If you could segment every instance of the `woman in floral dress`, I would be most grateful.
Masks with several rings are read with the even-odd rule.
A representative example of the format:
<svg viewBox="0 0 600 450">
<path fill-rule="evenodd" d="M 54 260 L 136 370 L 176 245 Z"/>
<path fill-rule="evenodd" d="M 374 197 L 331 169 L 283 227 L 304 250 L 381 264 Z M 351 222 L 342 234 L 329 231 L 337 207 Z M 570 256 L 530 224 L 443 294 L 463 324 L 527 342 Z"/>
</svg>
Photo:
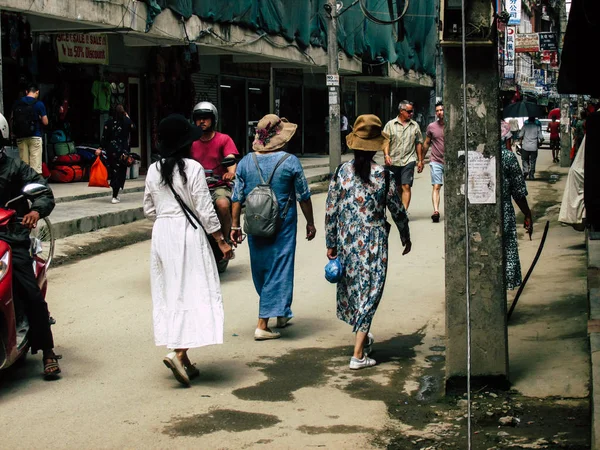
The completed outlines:
<svg viewBox="0 0 600 450">
<path fill-rule="evenodd" d="M 354 150 L 354 159 L 340 166 L 330 183 L 326 206 L 326 235 L 327 255 L 330 260 L 338 257 L 344 269 L 344 274 L 337 286 L 337 317 L 351 325 L 356 334 L 354 352 L 350 362 L 350 369 L 359 369 L 375 365 L 376 361 L 368 357 L 373 339 L 369 332 L 372 320 L 382 296 L 386 277 L 388 253 L 388 232 L 386 228 L 386 204 L 398 228 L 404 248 L 403 256 L 411 251 L 411 245 L 407 215 L 397 191 L 395 180 L 383 167 L 372 161 L 375 153 L 382 149 L 388 138 L 382 131 L 381 119 L 373 115 L 362 115 L 357 118 L 352 131 L 347 137 L 348 148 Z"/>
<path fill-rule="evenodd" d="M 518 248 L 515 211 L 512 202 L 513 199 L 525 217 L 524 223 L 524 227 L 531 236 L 533 230 L 531 212 L 526 197 L 528 193 L 526 187 L 525 180 L 517 159 L 515 155 L 503 146 L 502 151 L 502 197 L 503 219 L 503 243 L 505 259 L 505 279 L 506 289 L 513 289 L 519 286 L 522 281 L 521 269 Z"/>
</svg>

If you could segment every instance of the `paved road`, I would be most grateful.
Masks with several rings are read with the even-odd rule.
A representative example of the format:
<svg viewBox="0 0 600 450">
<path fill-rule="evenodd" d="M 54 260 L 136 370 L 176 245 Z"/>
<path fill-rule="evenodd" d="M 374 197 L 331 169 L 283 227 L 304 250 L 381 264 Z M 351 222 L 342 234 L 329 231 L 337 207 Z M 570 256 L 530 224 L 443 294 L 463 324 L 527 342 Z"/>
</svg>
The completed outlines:
<svg viewBox="0 0 600 450">
<path fill-rule="evenodd" d="M 404 361 L 404 376 L 419 371 L 424 354 L 415 362 L 414 348 L 428 348 L 443 332 L 443 223 L 431 224 L 428 171 L 417 177 L 411 210 L 413 253 L 401 258 L 401 245 L 396 228 L 391 241 L 391 257 L 387 290 L 372 327 L 378 342 L 382 342 L 380 357 L 386 361 L 369 372 L 351 373 L 347 367 L 353 335 L 350 327 L 335 318 L 335 289 L 323 278 L 323 268 L 326 262 L 323 229 L 325 193 L 314 197 L 319 236 L 311 243 L 299 238 L 296 266 L 294 319 L 278 341 L 256 342 L 252 339 L 257 315 L 257 299 L 250 276 L 247 247 L 241 247 L 222 280 L 226 317 L 225 344 L 190 351 L 202 374 L 190 390 L 179 387 L 161 361 L 166 351 L 153 345 L 149 283 L 149 241 L 53 270 L 50 276 L 49 302 L 52 315 L 59 321 L 54 329 L 58 352 L 62 353 L 63 379 L 54 383 L 43 382 L 38 375 L 42 364 L 38 355 L 28 358 L 24 366 L 7 374 L 0 385 L 2 416 L 0 434 L 4 443 L 33 449 L 43 442 L 49 446 L 77 448 L 194 446 L 201 444 L 203 448 L 239 448 L 256 443 L 276 443 L 280 448 L 320 445 L 356 448 L 367 446 L 373 431 L 389 426 L 385 401 L 370 401 L 390 396 L 389 378 L 399 370 L 400 359 Z M 358 381 L 372 383 L 373 392 L 363 397 L 345 389 Z M 185 419 L 212 412 L 212 418 L 207 416 L 188 423 Z M 427 329 L 427 343 L 417 330 Z M 416 384 L 408 379 L 405 387 L 416 388 Z M 402 356 L 391 359 L 392 349 Z M 404 381 L 397 380 L 397 388 L 404 388 Z M 300 234 L 305 223 L 300 219 Z"/>
<path fill-rule="evenodd" d="M 313 196 L 319 233 L 313 242 L 304 241 L 302 217 L 296 264 L 294 318 L 280 340 L 259 342 L 252 340 L 257 314 L 257 297 L 250 277 L 247 247 L 241 247 L 222 280 L 226 319 L 224 344 L 190 351 L 202 374 L 189 389 L 181 388 L 161 362 L 166 349 L 153 346 L 149 284 L 149 242 L 144 242 L 55 269 L 50 276 L 49 301 L 52 315 L 59 320 L 54 330 L 59 352 L 63 354 L 63 378 L 56 382 L 43 382 L 40 377 L 41 361 L 39 355 L 29 357 L 23 366 L 4 374 L 0 384 L 0 433 L 4 448 L 191 448 L 367 448 L 397 439 L 401 430 L 412 440 L 434 435 L 446 442 L 453 437 L 464 411 L 441 412 L 442 404 L 424 405 L 423 398 L 443 379 L 444 283 L 443 207 L 441 223 L 431 223 L 429 168 L 417 176 L 410 210 L 413 251 L 403 258 L 396 228 L 392 234 L 390 265 L 384 298 L 374 320 L 377 367 L 352 373 L 347 367 L 353 339 L 350 327 L 335 317 L 335 288 L 324 280 L 323 267 L 326 262 L 322 224 L 325 194 Z M 517 388 L 526 395 L 579 398 L 587 396 L 588 363 L 585 336 L 586 311 L 582 269 L 584 262 L 581 235 L 563 227 L 552 232 L 547 245 L 553 248 L 540 262 L 537 276 L 532 278 L 532 289 L 525 292 L 510 327 L 511 369 Z M 560 414 L 548 413 L 546 418 L 559 417 L 556 425 L 531 431 L 534 438 L 564 430 L 565 422 L 583 431 L 577 415 L 585 423 L 588 408 L 580 402 L 562 404 Z M 532 196 L 539 195 L 546 206 L 557 200 L 556 186 L 538 181 L 529 184 Z M 533 241 L 521 241 L 524 271 L 532 259 L 542 231 L 539 225 Z M 431 431 L 437 416 L 450 414 L 450 420 Z M 394 448 L 412 448 L 411 440 L 398 443 Z M 497 411 L 504 411 L 503 397 L 485 402 L 499 401 Z M 490 433 L 498 433 L 496 422 L 490 421 Z M 536 399 L 535 408 L 546 407 Z"/>
</svg>

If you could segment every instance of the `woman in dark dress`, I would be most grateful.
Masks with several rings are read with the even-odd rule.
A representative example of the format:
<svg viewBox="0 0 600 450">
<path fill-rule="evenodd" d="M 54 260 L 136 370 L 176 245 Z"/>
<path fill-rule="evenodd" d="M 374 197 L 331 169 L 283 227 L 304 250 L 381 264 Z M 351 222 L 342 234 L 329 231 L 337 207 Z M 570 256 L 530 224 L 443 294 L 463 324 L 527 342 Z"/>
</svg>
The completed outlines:
<svg viewBox="0 0 600 450">
<path fill-rule="evenodd" d="M 105 122 L 103 134 L 100 147 L 96 152 L 98 156 L 104 151 L 108 161 L 108 169 L 110 180 L 110 185 L 113 190 L 113 194 L 112 203 L 119 203 L 120 200 L 118 196 L 119 190 L 123 189 L 128 168 L 130 134 L 136 128 L 122 105 L 118 105 L 115 109 L 115 116 Z"/>
</svg>

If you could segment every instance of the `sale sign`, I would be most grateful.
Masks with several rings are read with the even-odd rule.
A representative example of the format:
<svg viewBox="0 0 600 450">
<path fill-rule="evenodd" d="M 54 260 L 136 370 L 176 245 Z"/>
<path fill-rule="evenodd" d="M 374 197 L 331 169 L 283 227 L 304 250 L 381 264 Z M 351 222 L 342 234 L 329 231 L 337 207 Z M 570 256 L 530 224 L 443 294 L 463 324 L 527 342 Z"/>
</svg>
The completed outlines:
<svg viewBox="0 0 600 450">
<path fill-rule="evenodd" d="M 109 65 L 107 34 L 62 33 L 56 36 L 56 42 L 59 62 L 64 63 L 74 63 L 97 64 Z"/>
</svg>

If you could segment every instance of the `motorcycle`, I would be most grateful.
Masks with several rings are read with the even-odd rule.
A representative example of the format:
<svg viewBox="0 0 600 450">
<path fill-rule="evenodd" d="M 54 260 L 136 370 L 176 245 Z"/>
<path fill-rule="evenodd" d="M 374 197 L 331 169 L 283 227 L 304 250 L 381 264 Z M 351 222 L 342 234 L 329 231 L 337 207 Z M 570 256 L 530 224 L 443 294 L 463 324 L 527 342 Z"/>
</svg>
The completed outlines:
<svg viewBox="0 0 600 450">
<path fill-rule="evenodd" d="M 9 244 L 0 239 L 0 370 L 4 370 L 25 358 L 29 348 L 30 327 L 25 316 L 20 317 L 16 310 L 13 295 L 12 272 L 12 256 Z M 34 273 L 40 289 L 45 298 L 47 289 L 47 274 L 52 260 L 54 249 L 54 241 L 51 222 L 47 218 L 39 219 L 36 228 L 32 229 L 30 234 Z M 48 192 L 49 188 L 42 184 L 32 183 L 25 186 L 19 196 L 11 200 L 2 209 L 0 206 L 0 229 L 4 230 L 23 219 L 16 216 L 16 211 L 8 208 L 10 204 L 24 198 L 30 201 Z M 54 324 L 54 319 L 49 318 L 50 322 Z"/>
<path fill-rule="evenodd" d="M 223 255 L 216 240 L 211 235 L 207 233 L 207 237 L 214 255 L 219 273 L 224 273 L 229 265 L 229 260 L 223 258 Z M 214 170 L 205 170 L 206 179 L 211 195 L 217 187 L 222 186 L 222 177 L 214 174 Z M 222 166 L 226 168 L 237 164 L 238 160 L 235 158 L 225 158 L 221 163 Z M 232 182 L 226 182 L 228 187 L 232 187 Z M 231 212 L 231 203 L 230 205 L 230 214 Z M 228 235 L 225 239 L 229 239 Z"/>
</svg>

